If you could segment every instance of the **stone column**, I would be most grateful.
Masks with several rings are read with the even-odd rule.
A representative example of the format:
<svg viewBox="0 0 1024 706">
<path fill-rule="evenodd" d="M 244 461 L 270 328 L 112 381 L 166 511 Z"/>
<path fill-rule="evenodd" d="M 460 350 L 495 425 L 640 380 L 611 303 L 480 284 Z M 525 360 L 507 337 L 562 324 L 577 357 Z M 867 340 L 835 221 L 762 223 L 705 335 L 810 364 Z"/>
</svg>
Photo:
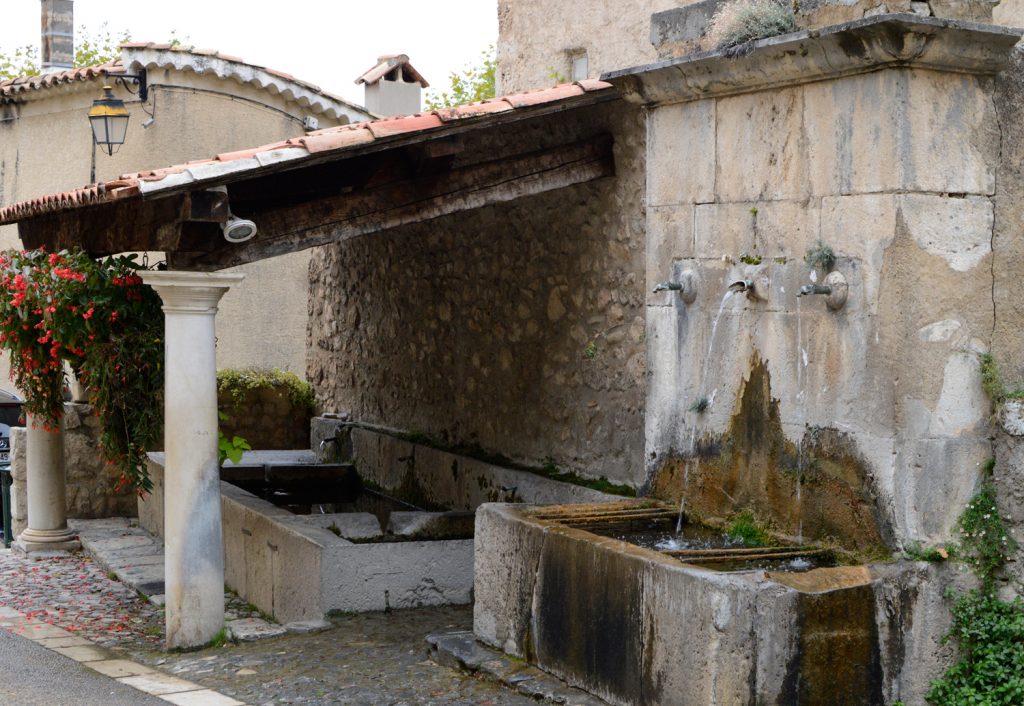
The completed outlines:
<svg viewBox="0 0 1024 706">
<path fill-rule="evenodd" d="M 143 281 L 153 287 L 162 298 L 165 315 L 165 539 L 165 597 L 167 648 L 191 648 L 207 644 L 224 626 L 224 563 L 221 518 L 217 433 L 218 429 L 215 351 L 215 317 L 219 300 L 230 287 L 242 280 L 244 275 L 164 271 L 142 273 Z"/>
<path fill-rule="evenodd" d="M 40 552 L 64 551 L 80 548 L 75 533 L 68 528 L 66 510 L 66 484 L 64 462 L 63 434 L 60 428 L 48 432 L 29 415 L 27 422 L 27 462 L 26 483 L 27 505 L 27 527 L 15 542 L 16 549 L 28 554 Z"/>
</svg>

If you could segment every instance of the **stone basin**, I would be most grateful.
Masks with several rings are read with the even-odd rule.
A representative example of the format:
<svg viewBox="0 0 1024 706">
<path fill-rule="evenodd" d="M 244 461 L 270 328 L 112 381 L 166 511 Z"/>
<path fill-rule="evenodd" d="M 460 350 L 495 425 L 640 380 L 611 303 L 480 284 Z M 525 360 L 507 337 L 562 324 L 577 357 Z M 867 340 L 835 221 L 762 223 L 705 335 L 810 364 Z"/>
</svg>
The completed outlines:
<svg viewBox="0 0 1024 706">
<path fill-rule="evenodd" d="M 801 572 L 755 570 L 723 572 L 688 564 L 659 552 L 544 518 L 552 509 L 489 503 L 478 509 L 475 539 L 475 592 L 474 631 L 478 640 L 525 660 L 614 704 L 885 704 L 911 693 L 923 694 L 931 675 L 942 668 L 930 658 L 921 659 L 942 636 L 931 628 L 910 633 L 909 625 L 944 611 L 933 565 L 908 562 L 822 568 Z M 573 505 L 554 509 L 570 513 Z"/>
</svg>

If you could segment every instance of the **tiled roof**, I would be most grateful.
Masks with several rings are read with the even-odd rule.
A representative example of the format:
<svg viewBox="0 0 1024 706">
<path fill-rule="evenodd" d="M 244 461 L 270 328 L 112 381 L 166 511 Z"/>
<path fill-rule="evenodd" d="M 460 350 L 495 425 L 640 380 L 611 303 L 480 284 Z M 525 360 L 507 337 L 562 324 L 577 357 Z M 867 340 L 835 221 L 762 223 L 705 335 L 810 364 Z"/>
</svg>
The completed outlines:
<svg viewBox="0 0 1024 706">
<path fill-rule="evenodd" d="M 137 72 L 140 68 L 155 69 L 189 70 L 201 74 L 211 74 L 223 79 L 231 79 L 282 95 L 304 106 L 308 106 L 319 112 L 331 115 L 335 118 L 361 119 L 371 116 L 365 109 L 329 92 L 323 90 L 318 86 L 277 70 L 246 62 L 238 57 L 221 53 L 214 50 L 189 46 L 151 43 L 127 43 L 122 45 L 122 61 L 129 72 Z"/>
<path fill-rule="evenodd" d="M 121 45 L 121 58 L 105 64 L 34 76 L 0 81 L 0 102 L 30 91 L 101 79 L 104 73 L 136 73 L 141 69 L 167 69 L 213 75 L 223 79 L 231 79 L 283 96 L 317 112 L 326 114 L 336 119 L 358 120 L 371 116 L 368 111 L 311 83 L 300 80 L 289 74 L 244 61 L 240 58 L 215 51 L 191 46 L 151 43 L 127 43 Z"/>
<path fill-rule="evenodd" d="M 478 121 L 486 125 L 489 116 L 567 101 L 592 93 L 613 90 L 611 85 L 593 78 L 573 83 L 491 99 L 481 102 L 408 116 L 395 117 L 325 129 L 287 140 L 250 149 L 221 154 L 212 158 L 164 168 L 124 175 L 110 181 L 17 203 L 0 209 L 0 224 L 7 224 L 42 215 L 139 196 L 191 185 L 197 188 L 223 183 L 226 176 L 259 169 L 281 163 L 299 167 L 303 161 L 331 152 L 340 152 L 380 141 L 412 137 L 464 121 Z"/>
<path fill-rule="evenodd" d="M 104 71 L 112 73 L 123 73 L 123 67 L 119 59 L 105 64 L 56 72 L 34 76 L 24 77 L 0 81 L 0 101 L 26 92 L 80 82 L 91 81 L 102 77 Z"/>
<path fill-rule="evenodd" d="M 403 71 L 415 82 L 420 83 L 423 88 L 429 87 L 429 83 L 425 79 L 411 64 L 407 55 L 399 54 L 395 55 L 384 55 L 378 58 L 378 63 L 355 80 L 355 84 L 374 84 L 397 67 L 403 67 Z"/>
</svg>

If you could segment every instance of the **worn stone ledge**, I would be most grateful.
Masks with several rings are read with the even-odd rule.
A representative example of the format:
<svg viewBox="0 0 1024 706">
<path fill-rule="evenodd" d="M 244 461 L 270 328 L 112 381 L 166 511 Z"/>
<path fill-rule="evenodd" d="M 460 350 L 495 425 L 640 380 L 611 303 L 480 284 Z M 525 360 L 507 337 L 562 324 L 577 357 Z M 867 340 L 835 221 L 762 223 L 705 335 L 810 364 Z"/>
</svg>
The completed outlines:
<svg viewBox="0 0 1024 706">
<path fill-rule="evenodd" d="M 627 100 L 642 104 L 682 102 L 750 92 L 869 72 L 885 68 L 912 67 L 939 71 L 993 76 L 1007 66 L 1011 49 L 1020 39 L 1024 30 L 998 26 L 904 14 L 888 14 L 836 25 L 818 30 L 808 30 L 764 39 L 751 44 L 742 55 L 719 50 L 698 52 L 676 59 L 606 73 L 601 78 L 616 85 Z"/>
</svg>

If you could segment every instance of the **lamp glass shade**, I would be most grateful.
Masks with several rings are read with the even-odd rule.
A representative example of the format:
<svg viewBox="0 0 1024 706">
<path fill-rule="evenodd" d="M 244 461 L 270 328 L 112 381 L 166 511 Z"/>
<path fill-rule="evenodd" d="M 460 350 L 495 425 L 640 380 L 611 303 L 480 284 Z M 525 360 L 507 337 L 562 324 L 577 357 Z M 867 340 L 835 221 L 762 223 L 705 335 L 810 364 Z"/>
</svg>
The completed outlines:
<svg viewBox="0 0 1024 706">
<path fill-rule="evenodd" d="M 122 145 L 125 141 L 130 114 L 122 101 L 114 97 L 110 86 L 105 86 L 103 97 L 94 101 L 89 113 L 89 118 L 92 128 L 95 143 L 109 154 L 113 154 L 114 148 Z"/>
</svg>

